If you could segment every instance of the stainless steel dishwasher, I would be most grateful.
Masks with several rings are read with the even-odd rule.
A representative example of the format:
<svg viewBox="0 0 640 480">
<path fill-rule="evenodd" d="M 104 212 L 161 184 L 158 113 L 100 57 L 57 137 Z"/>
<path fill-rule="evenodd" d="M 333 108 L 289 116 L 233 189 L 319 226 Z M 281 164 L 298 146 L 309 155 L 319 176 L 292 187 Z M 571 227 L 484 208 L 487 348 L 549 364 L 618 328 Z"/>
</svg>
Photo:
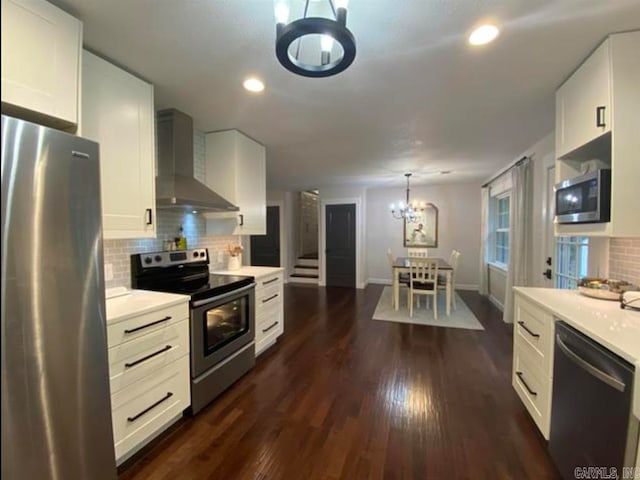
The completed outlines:
<svg viewBox="0 0 640 480">
<path fill-rule="evenodd" d="M 552 457 L 564 479 L 574 479 L 576 468 L 598 467 L 608 469 L 615 468 L 621 479 L 624 467 L 634 467 L 638 441 L 638 420 L 632 415 L 632 399 L 634 366 L 565 323 L 558 320 L 556 325 L 551 425 L 549 448 Z"/>
</svg>

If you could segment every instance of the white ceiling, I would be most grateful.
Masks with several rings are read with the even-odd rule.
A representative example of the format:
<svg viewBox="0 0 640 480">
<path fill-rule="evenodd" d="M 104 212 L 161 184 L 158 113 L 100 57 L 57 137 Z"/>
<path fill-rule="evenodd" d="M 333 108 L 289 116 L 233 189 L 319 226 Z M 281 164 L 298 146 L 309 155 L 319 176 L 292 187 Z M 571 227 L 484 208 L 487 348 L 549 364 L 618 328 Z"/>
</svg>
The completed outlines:
<svg viewBox="0 0 640 480">
<path fill-rule="evenodd" d="M 274 53 L 275 30 L 272 0 L 54 0 L 58 4 L 83 20 L 85 44 L 155 84 L 157 107 L 177 107 L 193 116 L 197 128 L 205 131 L 238 128 L 268 146 L 268 181 L 271 188 L 313 188 L 337 184 L 402 185 L 404 171 L 415 171 L 414 184 L 437 182 L 459 182 L 485 178 L 554 128 L 553 91 L 609 32 L 640 28 L 640 0 L 350 0 L 348 25 L 356 37 L 358 50 L 354 64 L 339 76 L 314 80 L 293 75 L 279 66 Z M 482 19 L 493 19 L 503 27 L 500 37 L 491 45 L 473 49 L 466 44 L 466 34 Z M 251 74 L 260 76 L 268 87 L 262 95 L 250 95 L 242 89 L 242 79 Z M 454 170 L 450 176 L 429 174 L 442 170 Z"/>
</svg>

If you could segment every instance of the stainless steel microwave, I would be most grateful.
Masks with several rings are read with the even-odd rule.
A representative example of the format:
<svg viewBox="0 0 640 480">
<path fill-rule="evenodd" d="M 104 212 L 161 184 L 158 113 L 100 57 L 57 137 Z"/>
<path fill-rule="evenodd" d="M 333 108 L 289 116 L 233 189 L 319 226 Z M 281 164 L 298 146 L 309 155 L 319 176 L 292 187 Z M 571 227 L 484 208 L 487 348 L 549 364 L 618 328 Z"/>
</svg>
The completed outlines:
<svg viewBox="0 0 640 480">
<path fill-rule="evenodd" d="M 563 181 L 555 186 L 556 210 L 556 221 L 560 224 L 585 223 L 604 223 L 610 221 L 611 197 L 611 169 L 599 169 L 581 176 Z"/>
</svg>

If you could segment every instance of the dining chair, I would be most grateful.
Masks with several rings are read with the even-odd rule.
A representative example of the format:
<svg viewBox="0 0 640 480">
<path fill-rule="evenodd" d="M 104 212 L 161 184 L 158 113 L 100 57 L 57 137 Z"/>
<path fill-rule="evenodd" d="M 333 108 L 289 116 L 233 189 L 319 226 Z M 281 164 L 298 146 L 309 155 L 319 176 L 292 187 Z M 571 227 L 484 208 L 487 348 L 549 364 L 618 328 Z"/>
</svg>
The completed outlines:
<svg viewBox="0 0 640 480">
<path fill-rule="evenodd" d="M 394 274 L 394 266 L 396 259 L 391 250 L 390 247 L 387 251 L 387 256 L 390 268 L 391 268 L 392 278 Z M 403 285 L 408 286 L 409 280 L 409 273 L 400 273 L 399 278 L 399 286 Z M 392 307 L 395 307 L 394 295 L 392 295 Z"/>
<path fill-rule="evenodd" d="M 456 277 L 457 269 L 459 264 L 459 260 L 461 253 L 454 249 L 451 253 L 449 259 L 449 264 L 452 268 L 451 277 L 451 287 L 452 291 L 451 300 L 454 311 L 457 309 L 457 305 L 455 289 Z M 446 275 L 440 275 L 438 279 L 438 289 L 442 290 L 446 290 Z"/>
<path fill-rule="evenodd" d="M 411 258 L 427 258 L 428 256 L 428 249 L 426 248 L 408 248 L 407 251 L 407 256 Z"/>
<path fill-rule="evenodd" d="M 413 310 L 414 296 L 425 295 L 427 299 L 431 296 L 433 301 L 434 320 L 438 318 L 437 308 L 438 309 L 437 295 L 438 289 L 438 262 L 435 260 L 431 260 L 424 258 L 412 258 L 409 262 L 409 278 L 408 301 L 410 313 L 410 317 L 413 317 Z M 429 306 L 428 300 L 425 306 Z"/>
</svg>

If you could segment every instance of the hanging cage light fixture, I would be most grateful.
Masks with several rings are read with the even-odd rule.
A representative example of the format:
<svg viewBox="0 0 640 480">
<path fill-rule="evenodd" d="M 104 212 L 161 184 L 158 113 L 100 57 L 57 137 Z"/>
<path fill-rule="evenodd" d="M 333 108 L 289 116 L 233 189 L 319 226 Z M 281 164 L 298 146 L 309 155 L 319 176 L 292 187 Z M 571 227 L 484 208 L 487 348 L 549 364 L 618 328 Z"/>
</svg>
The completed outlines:
<svg viewBox="0 0 640 480">
<path fill-rule="evenodd" d="M 424 202 L 416 202 L 412 203 L 410 200 L 410 181 L 411 173 L 405 173 L 406 181 L 406 203 L 400 201 L 396 207 L 395 203 L 390 205 L 390 211 L 394 219 L 403 219 L 408 223 L 414 223 L 419 219 L 417 214 L 425 211 L 425 206 Z"/>
<path fill-rule="evenodd" d="M 338 74 L 348 68 L 355 59 L 356 51 L 355 37 L 346 26 L 348 0 L 275 0 L 276 32 L 276 55 L 280 63 L 288 70 L 299 75 L 309 77 L 326 77 Z M 305 37 L 320 37 L 311 43 Z M 295 20 L 289 21 L 293 14 L 300 15 Z M 311 10 L 315 10 L 317 16 L 311 16 Z"/>
</svg>

